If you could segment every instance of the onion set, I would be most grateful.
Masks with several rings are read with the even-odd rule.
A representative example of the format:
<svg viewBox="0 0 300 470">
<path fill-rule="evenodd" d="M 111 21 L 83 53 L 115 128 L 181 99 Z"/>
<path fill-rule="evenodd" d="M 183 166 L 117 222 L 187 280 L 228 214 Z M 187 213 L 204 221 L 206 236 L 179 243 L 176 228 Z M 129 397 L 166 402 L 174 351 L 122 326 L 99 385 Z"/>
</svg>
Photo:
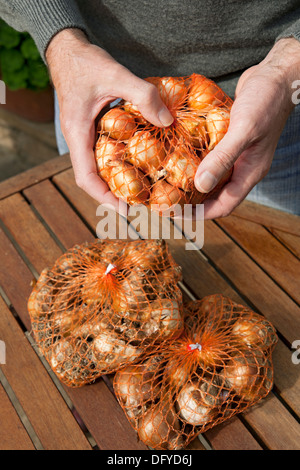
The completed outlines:
<svg viewBox="0 0 300 470">
<path fill-rule="evenodd" d="M 118 198 L 130 205 L 143 204 L 160 214 L 167 213 L 171 218 L 181 211 L 167 210 L 177 205 L 191 204 L 195 206 L 211 196 L 215 196 L 230 179 L 233 170 L 228 171 L 213 191 L 207 194 L 200 194 L 193 183 L 198 166 L 207 155 L 220 141 L 226 133 L 229 125 L 232 100 L 212 81 L 201 75 L 194 74 L 188 77 L 150 77 L 145 80 L 155 86 L 162 100 L 174 118 L 173 123 L 167 127 L 157 127 L 145 119 L 136 105 L 128 101 L 123 101 L 103 115 L 98 124 L 95 148 L 95 157 L 99 176 L 107 183 L 111 192 Z"/>
</svg>

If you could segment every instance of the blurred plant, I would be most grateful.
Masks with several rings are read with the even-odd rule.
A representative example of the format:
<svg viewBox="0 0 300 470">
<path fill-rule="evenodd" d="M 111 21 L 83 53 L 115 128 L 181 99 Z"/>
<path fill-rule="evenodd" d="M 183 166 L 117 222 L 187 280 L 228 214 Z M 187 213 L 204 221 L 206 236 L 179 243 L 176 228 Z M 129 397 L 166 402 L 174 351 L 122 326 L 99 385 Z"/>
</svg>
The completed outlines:
<svg viewBox="0 0 300 470">
<path fill-rule="evenodd" d="M 0 67 L 2 79 L 10 90 L 29 89 L 36 91 L 46 89 L 50 83 L 48 71 L 42 59 L 34 41 L 28 33 L 21 33 L 16 31 L 0 19 Z"/>
</svg>

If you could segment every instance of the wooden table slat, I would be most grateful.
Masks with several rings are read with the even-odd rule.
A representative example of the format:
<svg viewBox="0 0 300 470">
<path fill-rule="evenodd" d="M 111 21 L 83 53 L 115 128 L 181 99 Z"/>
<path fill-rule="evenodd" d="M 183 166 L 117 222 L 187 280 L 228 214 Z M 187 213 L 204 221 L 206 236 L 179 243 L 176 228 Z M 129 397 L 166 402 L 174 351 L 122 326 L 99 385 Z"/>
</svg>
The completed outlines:
<svg viewBox="0 0 300 470">
<path fill-rule="evenodd" d="M 244 219 L 252 221 L 258 224 L 265 225 L 271 228 L 277 229 L 299 236 L 300 232 L 300 217 L 292 214 L 286 213 L 276 209 L 270 208 L 270 207 L 255 203 L 251 201 L 244 200 L 242 204 L 237 207 L 233 212 L 232 215 L 237 216 Z"/>
<path fill-rule="evenodd" d="M 42 223 L 38 219 L 25 199 L 20 194 L 16 194 L 0 201 L 0 217 L 20 247 L 26 255 L 31 264 L 34 265 L 35 269 L 40 272 L 61 255 L 61 250 Z M 13 212 L 14 217 L 10 217 Z"/>
<path fill-rule="evenodd" d="M 32 186 L 26 190 L 24 190 L 24 194 L 43 218 L 52 231 L 54 232 L 66 249 L 68 249 L 79 243 L 85 241 L 89 242 L 94 238 L 90 231 L 82 222 L 80 218 L 72 209 L 68 203 L 60 193 L 56 189 L 48 179 L 38 184 Z"/>
<path fill-rule="evenodd" d="M 70 411 L 38 357 L 30 345 L 16 321 L 0 296 L 0 324 L 1 340 L 5 342 L 7 362 L 2 367 L 3 372 L 28 418 L 44 448 L 50 450 L 68 450 L 91 449 L 89 444 Z"/>
<path fill-rule="evenodd" d="M 293 254 L 299 258 L 300 258 L 300 233 L 297 235 L 288 233 L 278 229 L 270 229 L 271 233 L 279 239 Z"/>
<path fill-rule="evenodd" d="M 15 450 L 34 450 L 35 448 L 22 423 L 13 406 L 5 392 L 1 384 L 0 385 L 0 451 L 4 450 L 8 451 Z"/>
<path fill-rule="evenodd" d="M 71 167 L 71 163 L 69 155 L 66 155 L 57 157 L 17 175 L 10 178 L 0 183 L 0 199 L 5 198 L 22 190 L 30 186 L 48 178 L 66 169 Z"/>
<path fill-rule="evenodd" d="M 232 216 L 219 221 L 218 225 L 222 227 L 247 253 L 272 279 L 298 303 L 300 303 L 300 298 L 299 279 L 296 278 L 299 271 L 299 260 L 286 248 L 269 232 L 263 227 L 253 222 Z"/>
</svg>

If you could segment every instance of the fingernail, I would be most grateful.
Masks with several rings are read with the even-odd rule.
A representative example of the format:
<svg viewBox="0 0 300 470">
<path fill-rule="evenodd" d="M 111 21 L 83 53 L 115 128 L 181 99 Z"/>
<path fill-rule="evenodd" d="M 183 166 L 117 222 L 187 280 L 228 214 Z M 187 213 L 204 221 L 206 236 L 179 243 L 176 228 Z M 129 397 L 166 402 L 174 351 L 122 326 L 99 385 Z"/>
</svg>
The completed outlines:
<svg viewBox="0 0 300 470">
<path fill-rule="evenodd" d="M 216 185 L 217 184 L 217 180 L 215 176 L 208 171 L 204 171 L 201 175 L 196 181 L 197 190 L 203 193 L 207 193 L 211 191 Z"/>
<path fill-rule="evenodd" d="M 166 107 L 165 107 L 161 109 L 158 114 L 158 117 L 161 123 L 164 127 L 168 127 L 169 126 L 173 123 L 174 119 L 173 117 Z"/>
</svg>

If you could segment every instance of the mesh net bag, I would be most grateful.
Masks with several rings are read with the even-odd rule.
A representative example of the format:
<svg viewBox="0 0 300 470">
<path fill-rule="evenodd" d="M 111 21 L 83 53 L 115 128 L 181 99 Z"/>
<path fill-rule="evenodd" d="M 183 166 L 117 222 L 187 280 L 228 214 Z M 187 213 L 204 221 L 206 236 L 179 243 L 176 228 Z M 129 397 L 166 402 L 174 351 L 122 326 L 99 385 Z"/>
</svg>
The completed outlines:
<svg viewBox="0 0 300 470">
<path fill-rule="evenodd" d="M 194 179 L 198 166 L 203 159 L 221 140 L 227 131 L 229 125 L 232 100 L 212 81 L 201 75 L 194 74 L 187 77 L 175 77 L 151 78 L 145 79 L 157 87 L 161 97 L 175 119 L 172 125 L 166 128 L 159 128 L 146 121 L 135 106 L 129 102 L 124 102 L 110 110 L 100 120 L 98 126 L 98 134 L 95 150 L 95 156 L 99 175 L 107 184 L 116 197 L 125 201 L 130 205 L 143 204 L 160 213 L 169 212 L 170 208 L 181 207 L 185 204 L 197 205 L 217 193 L 231 177 L 232 170 L 229 170 L 211 193 L 203 194 L 197 191 L 194 185 Z"/>
<path fill-rule="evenodd" d="M 182 294 L 177 284 L 181 277 L 181 269 L 173 260 L 164 241 L 159 240 L 139 241 L 98 241 L 91 244 L 76 246 L 60 257 L 52 268 L 43 271 L 29 298 L 28 308 L 32 324 L 32 330 L 39 349 L 61 381 L 69 386 L 78 387 L 91 382 L 101 375 L 113 372 L 122 366 L 136 361 L 144 355 L 149 349 L 181 334 L 183 329 L 183 315 Z"/>
<path fill-rule="evenodd" d="M 266 396 L 270 391 L 273 385 L 272 351 L 277 341 L 276 331 L 269 321 L 260 315 L 220 295 L 205 297 L 202 301 L 193 301 L 185 306 L 185 328 L 180 338 L 170 341 L 146 359 L 135 365 L 128 365 L 117 372 L 114 381 L 114 389 L 119 402 L 140 439 L 151 448 L 172 450 L 184 448 L 197 435 L 243 411 Z"/>
</svg>

